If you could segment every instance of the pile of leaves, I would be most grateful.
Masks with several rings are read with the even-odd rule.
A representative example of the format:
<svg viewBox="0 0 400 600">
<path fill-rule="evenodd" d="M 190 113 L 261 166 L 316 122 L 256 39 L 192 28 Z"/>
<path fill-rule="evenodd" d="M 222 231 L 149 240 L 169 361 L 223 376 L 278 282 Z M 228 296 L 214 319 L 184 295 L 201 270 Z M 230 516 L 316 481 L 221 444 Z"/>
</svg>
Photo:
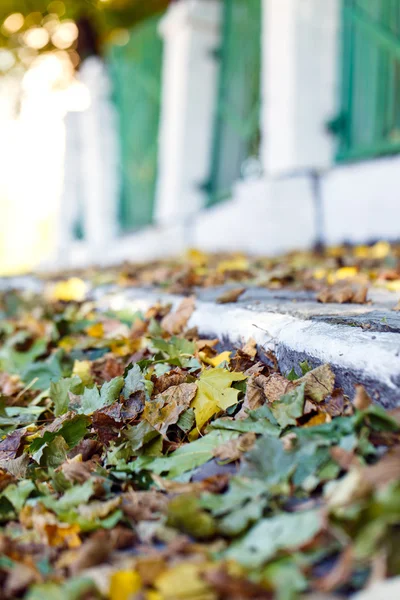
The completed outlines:
<svg viewBox="0 0 400 600">
<path fill-rule="evenodd" d="M 275 257 L 248 256 L 243 254 L 207 254 L 195 249 L 187 251 L 185 255 L 179 258 L 143 263 L 127 263 L 111 269 L 88 269 L 81 271 L 71 271 L 69 275 L 96 287 L 115 283 L 120 287 L 154 287 L 173 293 L 188 295 L 195 293 L 197 289 L 214 287 L 230 284 L 229 294 L 221 298 L 221 302 L 235 302 L 248 287 L 259 287 L 274 290 L 288 289 L 296 291 L 307 291 L 320 302 L 355 303 L 364 303 L 368 301 L 368 288 L 373 287 L 400 293 L 400 246 L 381 241 L 371 246 L 343 246 L 311 251 L 295 252 Z M 76 298 L 74 294 L 64 289 L 65 299 Z M 49 278 L 57 280 L 57 273 Z M 60 277 L 65 279 L 65 271 Z M 79 292 L 85 297 L 80 287 Z"/>
<path fill-rule="evenodd" d="M 101 311 L 92 301 L 45 300 L 27 293 L 6 292 L 1 298 L 0 401 L 0 597 L 7 599 L 215 600 L 316 598 L 334 593 L 343 598 L 377 580 L 399 575 L 398 540 L 400 532 L 400 412 L 388 412 L 373 404 L 361 385 L 351 400 L 335 387 L 335 377 L 328 364 L 313 368 L 305 362 L 289 373 L 280 374 L 275 356 L 251 341 L 228 352 L 217 340 L 203 339 L 187 325 L 196 301 L 188 296 L 175 312 L 158 304 L 145 314 Z M 62 297 L 71 283 L 57 288 Z"/>
</svg>

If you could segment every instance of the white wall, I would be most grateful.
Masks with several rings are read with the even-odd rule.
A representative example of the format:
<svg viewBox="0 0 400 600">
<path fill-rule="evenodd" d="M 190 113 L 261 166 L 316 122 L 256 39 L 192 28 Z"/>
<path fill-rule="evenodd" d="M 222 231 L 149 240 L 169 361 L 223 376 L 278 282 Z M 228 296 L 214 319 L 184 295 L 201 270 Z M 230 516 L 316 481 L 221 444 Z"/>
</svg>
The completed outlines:
<svg viewBox="0 0 400 600">
<path fill-rule="evenodd" d="M 384 238 L 397 241 L 400 237 L 400 155 L 345 165 L 338 165 L 324 176 L 321 183 L 323 206 L 325 241 L 329 244 L 337 244 L 343 241 L 358 243 Z"/>
</svg>

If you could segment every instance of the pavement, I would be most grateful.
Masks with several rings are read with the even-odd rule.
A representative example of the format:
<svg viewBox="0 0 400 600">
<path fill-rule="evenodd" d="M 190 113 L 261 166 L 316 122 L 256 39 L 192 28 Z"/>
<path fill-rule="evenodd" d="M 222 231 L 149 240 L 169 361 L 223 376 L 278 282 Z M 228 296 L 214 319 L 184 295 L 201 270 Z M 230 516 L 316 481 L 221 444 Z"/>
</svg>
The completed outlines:
<svg viewBox="0 0 400 600">
<path fill-rule="evenodd" d="M 399 300 L 399 294 L 378 289 L 371 290 L 369 304 L 322 304 L 317 302 L 314 294 L 310 292 L 274 291 L 258 288 L 248 288 L 236 303 L 220 305 L 215 300 L 232 286 L 223 286 L 218 288 L 196 290 L 196 308 L 189 322 L 189 327 L 197 327 L 201 336 L 218 337 L 224 348 L 237 347 L 251 337 L 259 344 L 275 352 L 282 372 L 287 373 L 293 368 L 300 373 L 299 363 L 305 360 L 313 367 L 326 363 L 331 364 L 336 376 L 336 383 L 351 398 L 354 394 L 354 385 L 360 383 L 364 385 L 374 401 L 388 408 L 400 407 L 400 313 L 392 310 Z M 156 290 L 110 288 L 106 290 L 96 290 L 95 295 L 101 305 L 105 307 L 145 310 L 156 302 L 169 303 L 176 307 L 183 298 Z"/>
<path fill-rule="evenodd" d="M 400 293 L 389 292 L 379 288 L 370 288 L 367 304 L 322 304 L 317 301 L 314 293 L 305 291 L 269 290 L 262 288 L 248 287 L 236 303 L 218 305 L 217 300 L 221 294 L 238 285 L 226 285 L 221 287 L 196 290 L 196 308 L 189 322 L 189 327 L 196 327 L 202 336 L 219 338 L 223 348 L 235 348 L 252 337 L 259 344 L 275 352 L 282 372 L 287 373 L 293 368 L 300 373 L 299 363 L 305 360 L 313 367 L 326 363 L 331 364 L 336 376 L 336 383 L 351 398 L 354 394 L 354 385 L 360 383 L 364 385 L 374 401 L 388 408 L 400 406 L 400 313 L 393 310 L 400 297 Z M 119 288 L 115 286 L 103 286 L 91 291 L 91 296 L 103 308 L 145 310 L 157 302 L 172 304 L 176 308 L 183 296 L 168 294 L 158 289 L 128 288 Z M 38 294 L 43 288 L 43 281 L 30 277 L 0 279 L 0 289 L 28 289 Z"/>
</svg>

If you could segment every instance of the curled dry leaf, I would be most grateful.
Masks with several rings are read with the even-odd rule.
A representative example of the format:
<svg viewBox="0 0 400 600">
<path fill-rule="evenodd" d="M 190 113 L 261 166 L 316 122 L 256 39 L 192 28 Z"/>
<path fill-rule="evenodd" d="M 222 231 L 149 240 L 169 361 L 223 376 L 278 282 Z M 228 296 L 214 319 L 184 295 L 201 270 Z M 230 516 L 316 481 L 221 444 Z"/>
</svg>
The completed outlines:
<svg viewBox="0 0 400 600">
<path fill-rule="evenodd" d="M 182 333 L 186 326 L 191 316 L 194 311 L 195 305 L 195 298 L 192 296 L 182 300 L 175 312 L 171 312 L 164 317 L 161 322 L 161 325 L 163 329 L 172 335 L 176 335 Z"/>
<path fill-rule="evenodd" d="M 239 298 L 246 290 L 246 288 L 242 287 L 237 287 L 239 288 L 234 288 L 226 291 L 217 298 L 217 303 L 222 304 L 231 303 L 235 303 Z"/>
<path fill-rule="evenodd" d="M 225 462 L 233 462 L 240 459 L 243 453 L 247 452 L 253 448 L 256 440 L 256 434 L 249 432 L 236 439 L 231 440 L 216 448 L 213 453 L 213 456 L 219 460 Z"/>
<path fill-rule="evenodd" d="M 356 392 L 353 401 L 355 408 L 359 410 L 364 410 L 368 408 L 372 404 L 372 400 L 371 398 L 365 389 L 363 385 L 359 384 L 355 386 Z"/>
</svg>

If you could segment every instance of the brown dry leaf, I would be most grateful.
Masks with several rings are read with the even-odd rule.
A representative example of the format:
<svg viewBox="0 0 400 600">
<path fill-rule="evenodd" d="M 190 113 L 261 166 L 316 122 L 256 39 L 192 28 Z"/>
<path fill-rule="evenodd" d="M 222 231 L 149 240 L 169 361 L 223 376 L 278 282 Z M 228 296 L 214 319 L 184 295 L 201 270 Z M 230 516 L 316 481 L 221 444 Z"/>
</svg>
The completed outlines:
<svg viewBox="0 0 400 600">
<path fill-rule="evenodd" d="M 361 471 L 363 479 L 366 483 L 375 488 L 383 487 L 392 481 L 400 479 L 400 447 L 397 446 L 391 450 L 377 463 L 371 466 L 364 467 Z"/>
<path fill-rule="evenodd" d="M 358 457 L 354 455 L 354 451 L 350 452 L 339 446 L 335 446 L 330 449 L 330 453 L 332 458 L 343 470 L 347 471 L 353 467 L 360 467 L 361 463 Z"/>
<path fill-rule="evenodd" d="M 25 564 L 19 563 L 17 568 L 11 569 L 7 578 L 6 583 L 3 589 L 6 597 L 12 598 L 19 597 L 21 593 L 25 591 L 29 586 L 40 581 L 40 575 L 34 568 Z"/>
<path fill-rule="evenodd" d="M 237 288 L 231 289 L 226 291 L 217 298 L 217 304 L 235 303 L 239 298 L 246 290 L 247 289 L 243 287 L 239 287 Z"/>
<path fill-rule="evenodd" d="M 228 462 L 232 462 L 240 459 L 243 453 L 247 452 L 252 449 L 256 440 L 256 434 L 249 432 L 220 446 L 213 451 L 213 456 L 221 461 Z"/>
<path fill-rule="evenodd" d="M 251 375 L 248 380 L 247 383 L 246 393 L 243 405 L 236 418 L 241 419 L 246 418 L 248 411 L 259 408 L 268 402 L 273 402 L 280 399 L 284 394 L 293 389 L 294 384 L 277 373 L 274 373 L 267 377 L 263 375 Z"/>
<path fill-rule="evenodd" d="M 321 290 L 317 297 L 317 300 L 322 303 L 350 303 L 363 304 L 367 302 L 368 285 L 355 285 L 339 283 L 332 286 L 329 286 Z"/>
<path fill-rule="evenodd" d="M 195 305 L 195 298 L 192 296 L 183 299 L 181 303 L 178 307 L 175 312 L 171 312 L 164 317 L 161 322 L 161 327 L 166 331 L 172 335 L 176 335 L 182 333 L 188 322 L 191 316 L 194 311 Z"/>
<path fill-rule="evenodd" d="M 352 546 L 348 546 L 341 554 L 338 560 L 332 569 L 322 578 L 317 583 L 317 588 L 323 592 L 330 592 L 335 590 L 345 584 L 350 579 L 353 568 L 353 558 L 354 552 Z"/>
<path fill-rule="evenodd" d="M 268 402 L 272 403 L 279 399 L 288 392 L 295 387 L 294 383 L 289 381 L 284 377 L 276 373 L 274 373 L 268 377 L 267 377 L 263 387 L 264 393 L 268 401 Z"/>
<path fill-rule="evenodd" d="M 9 484 L 16 483 L 16 479 L 11 473 L 6 470 L 2 468 L 0 468 L 0 494 Z M 3 462 L 6 464 L 7 460 Z"/>
<path fill-rule="evenodd" d="M 247 417 L 248 411 L 260 408 L 267 400 L 264 391 L 264 386 L 268 378 L 263 375 L 251 375 L 247 381 L 246 393 L 243 405 L 236 417 L 238 419 L 243 419 Z"/>
<path fill-rule="evenodd" d="M 165 514 L 169 500 L 167 496 L 161 492 L 157 491 L 142 491 L 136 492 L 132 490 L 129 492 L 122 495 L 122 502 L 121 507 L 125 515 L 129 518 L 137 522 L 142 521 L 148 521 L 157 520 L 160 514 Z"/>
<path fill-rule="evenodd" d="M 399 312 L 400 310 L 400 299 L 397 304 L 391 309 L 394 311 Z"/>
<path fill-rule="evenodd" d="M 248 578 L 243 578 L 229 574 L 224 568 L 208 570 L 203 574 L 203 578 L 217 591 L 218 597 L 224 600 L 271 600 L 274 596 L 273 592 L 268 591 L 264 588 L 255 583 L 250 582 Z"/>
<path fill-rule="evenodd" d="M 118 438 L 120 428 L 123 426 L 121 414 L 122 406 L 120 403 L 116 402 L 111 405 L 103 409 L 94 412 L 92 418 L 92 425 L 101 443 L 107 445 L 109 442 Z"/>
<path fill-rule="evenodd" d="M 305 397 L 310 399 L 315 402 L 319 403 L 332 394 L 334 387 L 335 377 L 330 365 L 326 364 L 318 367 L 307 373 L 301 378 L 296 381 L 294 385 L 300 385 L 305 382 Z"/>
<path fill-rule="evenodd" d="M 65 475 L 66 479 L 73 483 L 81 484 L 88 480 L 91 476 L 93 472 L 97 465 L 97 461 L 91 460 L 84 462 L 79 461 L 81 460 L 66 460 L 59 468 L 63 473 Z"/>
<path fill-rule="evenodd" d="M 353 403 L 356 409 L 360 410 L 364 410 L 368 408 L 372 404 L 372 400 L 369 395 L 365 389 L 363 385 L 357 384 L 355 387 L 356 391 L 355 396 L 353 400 Z"/>
<path fill-rule="evenodd" d="M 12 375 L 5 372 L 1 372 L 0 375 L 0 391 L 3 395 L 8 396 L 13 396 L 23 389 L 23 385 L 18 375 Z"/>
<path fill-rule="evenodd" d="M 24 437 L 28 434 L 25 429 L 19 429 L 6 436 L 7 437 L 0 442 L 0 460 L 6 460 L 15 459 L 22 445 Z"/>
<path fill-rule="evenodd" d="M 21 456 L 14 459 L 4 459 L 0 460 L 0 468 L 7 471 L 16 478 L 20 479 L 25 477 L 30 460 L 28 453 L 23 453 Z"/>
<path fill-rule="evenodd" d="M 242 352 L 254 359 L 257 353 L 257 343 L 254 338 L 250 338 L 242 348 Z"/>
<path fill-rule="evenodd" d="M 68 458 L 71 459 L 76 456 L 80 455 L 83 462 L 87 461 L 95 455 L 97 454 L 100 455 L 103 449 L 102 444 L 96 440 L 88 439 L 84 439 L 68 453 Z"/>
<path fill-rule="evenodd" d="M 175 424 L 178 420 L 181 414 L 188 408 L 195 397 L 197 392 L 197 383 L 183 383 L 179 385 L 170 387 L 154 399 L 146 402 L 143 417 L 158 431 L 165 436 L 169 426 Z"/>
<path fill-rule="evenodd" d="M 177 368 L 163 375 L 156 377 L 152 378 L 154 383 L 153 394 L 155 396 L 161 394 L 171 386 L 176 386 L 180 384 L 185 382 L 187 378 L 187 373 L 179 368 Z"/>
</svg>

